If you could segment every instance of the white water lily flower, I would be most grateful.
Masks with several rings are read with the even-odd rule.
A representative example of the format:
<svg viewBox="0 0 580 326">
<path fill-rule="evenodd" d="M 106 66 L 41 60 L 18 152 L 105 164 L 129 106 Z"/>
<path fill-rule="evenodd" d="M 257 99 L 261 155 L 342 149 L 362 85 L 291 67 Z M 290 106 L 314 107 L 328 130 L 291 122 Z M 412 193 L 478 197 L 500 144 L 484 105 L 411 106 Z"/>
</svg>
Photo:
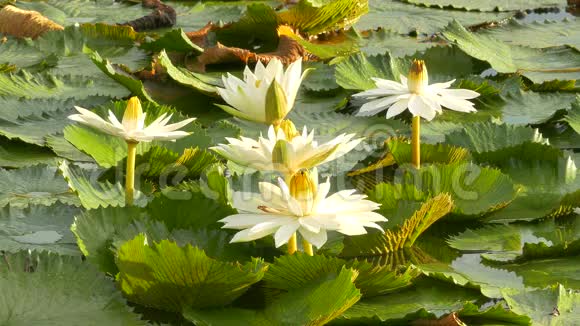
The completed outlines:
<svg viewBox="0 0 580 326">
<path fill-rule="evenodd" d="M 305 125 L 302 134 L 290 135 L 294 132 L 288 130 L 295 129 L 292 124 L 292 128 L 278 128 L 277 133 L 274 126 L 270 126 L 267 139 L 261 136 L 257 141 L 248 137 L 232 138 L 226 138 L 230 144 L 221 144 L 210 148 L 227 159 L 241 165 L 261 171 L 278 171 L 285 175 L 291 175 L 302 169 L 309 169 L 333 160 L 349 152 L 361 142 L 363 138 L 353 139 L 356 134 L 342 134 L 327 142 L 320 144 L 314 139 L 314 130 L 309 133 Z"/>
<path fill-rule="evenodd" d="M 109 111 L 108 122 L 96 114 L 86 109 L 75 106 L 79 114 L 70 115 L 68 118 L 99 130 L 108 134 L 122 138 L 129 142 L 150 142 L 154 140 L 163 140 L 174 141 L 191 133 L 177 130 L 195 120 L 195 118 L 190 118 L 174 124 L 167 124 L 172 116 L 164 113 L 146 127 L 145 124 L 146 113 L 143 112 L 140 101 L 137 97 L 132 97 L 128 103 L 121 122 L 120 123 L 112 111 Z"/>
<path fill-rule="evenodd" d="M 413 116 L 419 116 L 429 121 L 433 119 L 437 113 L 442 113 L 442 107 L 461 112 L 472 112 L 476 111 L 473 103 L 467 100 L 478 97 L 479 93 L 471 90 L 463 89 L 448 89 L 455 80 L 443 83 L 428 84 L 428 75 L 426 66 L 422 60 L 414 60 L 410 69 L 408 79 L 402 75 L 400 77 L 401 82 L 392 81 L 379 78 L 373 78 L 377 88 L 355 94 L 354 97 L 370 100 L 361 107 L 357 115 L 362 116 L 366 116 L 373 115 L 388 108 L 386 117 L 390 118 L 402 113 L 405 109 L 409 109 Z"/>
<path fill-rule="evenodd" d="M 374 211 L 381 205 L 365 199 L 365 195 L 354 194 L 355 190 L 344 190 L 327 197 L 330 187 L 330 180 L 318 185 L 316 172 L 311 178 L 306 172 L 299 172 L 290 183 L 290 187 L 279 177 L 279 186 L 264 182 L 259 184 L 261 194 L 241 192 L 235 192 L 233 196 L 233 206 L 238 209 L 239 214 L 231 215 L 219 221 L 225 223 L 224 228 L 243 230 L 235 234 L 231 242 L 242 242 L 251 241 L 274 234 L 275 246 L 279 247 L 287 243 L 292 235 L 296 232 L 300 233 L 304 239 L 318 248 L 322 247 L 327 240 L 327 231 L 337 231 L 346 235 L 359 235 L 367 233 L 365 227 L 375 228 L 384 231 L 376 222 L 384 222 L 388 220 Z"/>
<path fill-rule="evenodd" d="M 291 63 L 285 72 L 282 62 L 274 57 L 265 67 L 259 60 L 253 73 L 247 65 L 243 73 L 244 81 L 228 73 L 227 76 L 222 76 L 222 78 L 225 88 L 218 88 L 217 91 L 230 106 L 218 105 L 225 111 L 237 117 L 247 120 L 270 124 L 282 120 L 293 107 L 298 90 L 301 83 L 307 72 L 302 73 L 302 61 L 300 59 Z M 278 94 L 281 102 L 281 106 L 267 105 L 267 94 L 274 82 L 282 94 Z"/>
</svg>

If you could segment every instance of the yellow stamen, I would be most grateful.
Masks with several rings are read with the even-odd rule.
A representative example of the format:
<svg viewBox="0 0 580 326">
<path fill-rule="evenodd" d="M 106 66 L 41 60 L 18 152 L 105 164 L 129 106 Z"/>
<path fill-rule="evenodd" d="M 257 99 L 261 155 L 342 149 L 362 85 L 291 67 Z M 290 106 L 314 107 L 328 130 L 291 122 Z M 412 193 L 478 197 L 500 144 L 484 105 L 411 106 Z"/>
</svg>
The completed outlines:
<svg viewBox="0 0 580 326">
<path fill-rule="evenodd" d="M 428 85 L 428 74 L 426 66 L 424 61 L 415 59 L 412 63 L 409 71 L 408 78 L 408 88 L 410 92 L 417 94 L 422 94 L 425 89 Z"/>
<path fill-rule="evenodd" d="M 143 114 L 141 103 L 138 97 L 131 97 L 128 101 L 126 109 L 123 116 L 122 123 L 124 127 L 128 130 L 135 130 L 138 128 L 139 122 L 142 118 Z"/>
</svg>

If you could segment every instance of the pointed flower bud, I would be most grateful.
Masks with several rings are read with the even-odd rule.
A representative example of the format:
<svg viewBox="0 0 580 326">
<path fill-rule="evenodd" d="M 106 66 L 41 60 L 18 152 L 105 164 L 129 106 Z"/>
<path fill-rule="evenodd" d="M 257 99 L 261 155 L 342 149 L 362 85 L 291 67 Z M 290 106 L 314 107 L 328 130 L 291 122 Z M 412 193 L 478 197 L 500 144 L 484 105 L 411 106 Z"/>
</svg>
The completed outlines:
<svg viewBox="0 0 580 326">
<path fill-rule="evenodd" d="M 428 87 L 428 74 L 426 66 L 424 60 L 418 60 L 414 59 L 410 68 L 408 78 L 408 88 L 411 93 L 418 94 L 423 94 L 424 90 Z"/>
<path fill-rule="evenodd" d="M 281 85 L 274 79 L 267 91 L 266 96 L 265 111 L 266 121 L 274 125 L 279 124 L 281 120 L 283 120 L 289 111 L 285 92 Z"/>
<path fill-rule="evenodd" d="M 296 128 L 292 121 L 287 119 L 283 119 L 279 124 L 274 126 L 276 132 L 280 131 L 281 129 L 282 133 L 283 131 L 285 136 L 288 141 L 293 141 L 294 137 L 299 136 L 299 133 Z"/>
<path fill-rule="evenodd" d="M 283 166 L 289 163 L 288 151 L 288 147 L 289 145 L 287 141 L 282 139 L 278 139 L 280 140 L 277 140 L 273 148 L 272 153 L 272 162 L 275 168 L 279 166 Z"/>
<path fill-rule="evenodd" d="M 141 104 L 139 98 L 134 96 L 128 100 L 127 106 L 122 119 L 122 124 L 126 130 L 136 130 L 142 128 L 142 124 L 140 128 L 140 126 L 144 121 L 144 115 Z"/>
<path fill-rule="evenodd" d="M 317 181 L 315 181 L 311 175 L 307 170 L 303 169 L 298 172 L 291 177 L 289 187 L 290 193 L 292 197 L 298 201 L 302 209 L 303 215 L 307 216 L 311 213 L 317 191 Z"/>
</svg>

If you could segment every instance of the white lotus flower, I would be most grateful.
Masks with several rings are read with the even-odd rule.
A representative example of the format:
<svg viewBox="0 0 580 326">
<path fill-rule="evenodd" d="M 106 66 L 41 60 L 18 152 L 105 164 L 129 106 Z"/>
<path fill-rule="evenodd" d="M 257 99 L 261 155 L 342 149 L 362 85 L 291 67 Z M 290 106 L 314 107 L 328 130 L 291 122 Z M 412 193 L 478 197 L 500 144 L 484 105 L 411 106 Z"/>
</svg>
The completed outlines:
<svg viewBox="0 0 580 326">
<path fill-rule="evenodd" d="M 290 181 L 290 187 L 279 177 L 279 186 L 269 183 L 260 183 L 260 194 L 241 192 L 235 192 L 233 196 L 233 205 L 240 213 L 226 217 L 219 221 L 225 223 L 224 228 L 243 230 L 235 234 L 231 242 L 242 242 L 251 241 L 274 234 L 275 246 L 279 247 L 287 243 L 291 236 L 296 232 L 300 233 L 304 239 L 318 248 L 322 247 L 327 240 L 327 231 L 336 231 L 348 235 L 359 235 L 367 233 L 365 227 L 375 228 L 384 231 L 376 222 L 384 222 L 388 219 L 373 211 L 378 209 L 380 205 L 365 199 L 365 195 L 354 194 L 355 190 L 344 190 L 327 197 L 330 187 L 330 180 L 318 185 L 316 172 L 310 177 L 307 172 L 301 171 Z"/>
<path fill-rule="evenodd" d="M 227 112 L 242 119 L 268 124 L 272 124 L 282 120 L 293 107 L 298 90 L 301 83 L 307 72 L 302 73 L 301 59 L 291 63 L 285 72 L 282 62 L 274 57 L 265 67 L 259 60 L 253 73 L 247 65 L 243 73 L 244 81 L 228 73 L 227 76 L 222 76 L 222 78 L 225 88 L 218 88 L 217 90 L 221 97 L 231 106 L 217 105 Z M 275 89 L 280 101 L 280 106 L 272 105 L 267 105 L 267 98 L 269 90 L 271 91 Z"/>
<path fill-rule="evenodd" d="M 137 97 L 132 97 L 128 102 L 124 115 L 120 123 L 113 112 L 109 110 L 108 122 L 96 114 L 86 109 L 75 106 L 75 108 L 80 114 L 70 115 L 68 118 L 99 130 L 108 134 L 122 138 L 129 142 L 150 142 L 154 140 L 167 140 L 172 141 L 189 135 L 188 132 L 177 130 L 195 120 L 195 118 L 190 118 L 174 124 L 167 124 L 172 116 L 164 113 L 146 127 L 145 124 L 146 113 L 143 112 L 140 101 Z"/>
<path fill-rule="evenodd" d="M 302 169 L 309 169 L 333 160 L 349 152 L 362 141 L 362 138 L 351 140 L 356 134 L 342 134 L 331 140 L 320 144 L 314 139 L 314 131 L 308 132 L 305 125 L 302 134 L 291 135 L 296 130 L 293 125 L 289 128 L 277 128 L 270 126 L 267 139 L 261 136 L 256 140 L 245 137 L 238 139 L 226 138 L 230 144 L 220 144 L 212 149 L 227 159 L 241 165 L 261 171 L 278 171 L 285 175 L 291 175 Z"/>
<path fill-rule="evenodd" d="M 410 69 L 408 79 L 402 75 L 400 77 L 401 82 L 392 81 L 379 78 L 373 78 L 377 88 L 352 95 L 361 99 L 370 100 L 361 107 L 357 115 L 362 116 L 373 115 L 388 108 L 386 117 L 390 118 L 402 113 L 407 107 L 414 116 L 420 116 L 429 121 L 433 119 L 437 113 L 442 113 L 442 107 L 461 112 L 472 112 L 476 111 L 473 103 L 467 100 L 478 97 L 479 93 L 471 90 L 463 89 L 448 89 L 455 80 L 443 83 L 428 84 L 428 75 L 426 66 L 422 60 L 414 60 Z"/>
</svg>

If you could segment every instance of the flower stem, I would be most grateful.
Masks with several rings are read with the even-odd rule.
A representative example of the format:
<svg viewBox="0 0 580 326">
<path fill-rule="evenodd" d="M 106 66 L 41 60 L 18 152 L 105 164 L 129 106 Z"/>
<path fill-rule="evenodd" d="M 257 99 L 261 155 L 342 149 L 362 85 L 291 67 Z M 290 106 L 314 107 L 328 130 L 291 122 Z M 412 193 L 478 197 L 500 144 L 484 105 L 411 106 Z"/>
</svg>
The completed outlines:
<svg viewBox="0 0 580 326">
<path fill-rule="evenodd" d="M 412 125 L 412 137 L 411 141 L 412 149 L 412 163 L 418 170 L 420 167 L 420 116 L 413 116 Z"/>
<path fill-rule="evenodd" d="M 135 168 L 135 164 L 137 144 L 139 144 L 135 142 L 127 142 L 128 146 L 128 151 L 126 173 L 125 194 L 125 198 L 126 206 L 132 206 L 134 198 L 134 190 Z"/>
<path fill-rule="evenodd" d="M 288 254 L 292 255 L 293 254 L 297 251 L 297 238 L 296 233 L 294 233 L 289 240 L 287 244 L 288 250 Z"/>
<path fill-rule="evenodd" d="M 311 244 L 305 239 L 303 239 L 302 242 L 304 250 L 304 252 L 310 256 L 313 256 L 313 249 L 312 244 Z"/>
</svg>

